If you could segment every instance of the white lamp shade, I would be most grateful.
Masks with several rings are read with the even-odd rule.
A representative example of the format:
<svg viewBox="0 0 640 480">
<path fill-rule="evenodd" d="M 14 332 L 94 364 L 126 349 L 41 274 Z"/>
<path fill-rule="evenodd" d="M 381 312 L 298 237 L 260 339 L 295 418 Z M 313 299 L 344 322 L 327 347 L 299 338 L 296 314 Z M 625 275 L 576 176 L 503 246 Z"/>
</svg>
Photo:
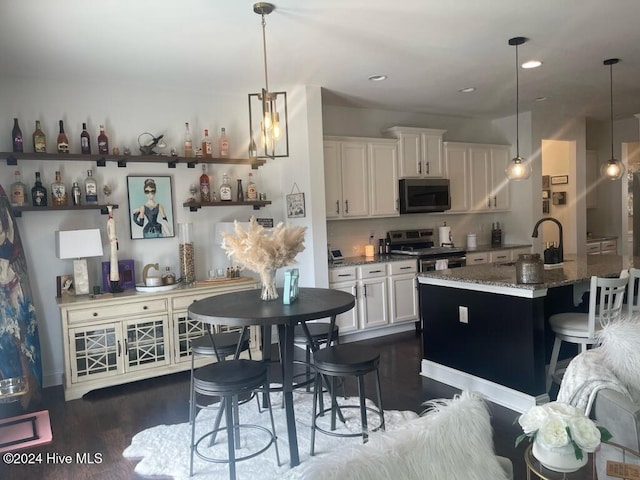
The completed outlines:
<svg viewBox="0 0 640 480">
<path fill-rule="evenodd" d="M 99 229 L 87 229 L 83 230 L 55 231 L 56 247 L 56 254 L 59 259 L 73 259 L 102 256 L 103 252 L 101 234 Z"/>
</svg>

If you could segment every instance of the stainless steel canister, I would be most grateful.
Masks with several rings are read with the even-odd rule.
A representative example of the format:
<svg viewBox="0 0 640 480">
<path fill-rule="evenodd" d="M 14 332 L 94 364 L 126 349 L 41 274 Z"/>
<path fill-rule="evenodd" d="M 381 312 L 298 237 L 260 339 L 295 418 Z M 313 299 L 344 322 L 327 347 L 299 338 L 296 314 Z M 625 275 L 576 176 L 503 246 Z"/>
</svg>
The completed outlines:
<svg viewBox="0 0 640 480">
<path fill-rule="evenodd" d="M 539 254 L 520 254 L 516 263 L 516 282 L 519 284 L 534 284 L 543 283 L 544 264 Z"/>
</svg>

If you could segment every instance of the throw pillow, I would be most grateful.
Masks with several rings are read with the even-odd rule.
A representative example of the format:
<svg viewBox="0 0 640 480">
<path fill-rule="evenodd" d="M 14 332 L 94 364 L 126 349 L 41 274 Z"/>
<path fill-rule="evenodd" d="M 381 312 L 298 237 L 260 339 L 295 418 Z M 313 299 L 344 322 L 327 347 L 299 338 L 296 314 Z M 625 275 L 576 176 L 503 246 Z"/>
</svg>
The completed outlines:
<svg viewBox="0 0 640 480">
<path fill-rule="evenodd" d="M 494 452 L 490 417 L 484 401 L 476 394 L 467 391 L 451 399 L 434 400 L 426 403 L 427 409 L 421 417 L 407 422 L 392 431 L 373 433 L 368 443 L 332 452 L 325 456 L 316 457 L 291 470 L 289 478 L 328 480 L 386 480 L 390 479 L 417 480 L 505 480 L 509 478 L 500 464 Z"/>
<path fill-rule="evenodd" d="M 619 379 L 627 388 L 636 402 L 640 399 L 640 346 L 640 316 L 636 315 L 606 324 L 597 335 L 604 354 L 605 361 Z"/>
</svg>

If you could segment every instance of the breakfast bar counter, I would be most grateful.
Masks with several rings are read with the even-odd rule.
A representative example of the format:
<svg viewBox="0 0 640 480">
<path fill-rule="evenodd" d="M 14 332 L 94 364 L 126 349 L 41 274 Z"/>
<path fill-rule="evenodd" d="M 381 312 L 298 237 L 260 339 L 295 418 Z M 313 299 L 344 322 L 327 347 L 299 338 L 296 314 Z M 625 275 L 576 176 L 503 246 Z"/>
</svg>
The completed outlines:
<svg viewBox="0 0 640 480">
<path fill-rule="evenodd" d="M 563 264 L 544 270 L 543 284 L 520 284 L 516 283 L 515 262 L 477 265 L 453 269 L 424 272 L 418 275 L 423 337 L 423 358 L 421 374 L 459 388 L 470 388 L 482 392 L 493 401 L 518 411 L 525 411 L 537 403 L 549 401 L 545 386 L 545 366 L 548 355 L 547 338 L 550 334 L 546 318 L 551 314 L 550 299 L 566 299 L 565 304 L 570 306 L 578 304 L 591 276 L 618 276 L 621 270 L 629 267 L 629 262 L 621 256 L 609 255 L 575 256 L 567 255 Z"/>
</svg>

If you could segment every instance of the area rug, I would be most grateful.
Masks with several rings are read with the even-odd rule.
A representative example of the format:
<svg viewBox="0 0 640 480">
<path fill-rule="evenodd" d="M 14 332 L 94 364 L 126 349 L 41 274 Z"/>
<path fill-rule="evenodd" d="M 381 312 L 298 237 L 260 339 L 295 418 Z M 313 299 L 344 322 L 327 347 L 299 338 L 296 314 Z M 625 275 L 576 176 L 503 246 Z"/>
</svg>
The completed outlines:
<svg viewBox="0 0 640 480">
<path fill-rule="evenodd" d="M 140 459 L 135 468 L 136 473 L 145 477 L 168 476 L 178 480 L 189 479 L 189 469 L 191 426 L 187 423 L 171 425 L 161 425 L 144 430 L 133 437 L 131 445 L 123 451 L 124 457 L 134 460 Z M 284 409 L 280 407 L 282 398 L 280 392 L 271 394 L 281 465 L 277 464 L 274 447 L 254 458 L 237 463 L 237 478 L 246 480 L 259 479 L 264 480 L 277 479 L 289 470 L 289 448 Z M 293 392 L 300 462 L 309 458 L 312 403 L 313 395 Z M 316 432 L 315 456 L 329 456 L 331 451 L 348 445 L 362 443 L 361 437 L 335 437 Z M 194 479 L 219 480 L 228 479 L 228 465 L 205 462 L 194 455 Z M 240 405 L 240 423 L 245 424 L 256 424 L 270 429 L 269 412 L 264 409 L 259 414 L 256 400 Z M 385 422 L 387 431 L 394 429 L 405 422 L 419 416 L 413 411 L 385 411 Z M 360 430 L 359 408 L 342 409 L 347 424 L 337 423 L 337 432 L 355 432 Z M 196 424 L 196 438 L 212 428 L 215 419 L 216 411 L 212 409 L 199 412 Z M 242 445 L 236 456 L 246 455 L 255 445 L 264 445 L 264 434 L 254 434 L 247 430 L 241 437 Z M 227 454 L 226 434 L 220 432 L 214 447 L 200 447 L 204 454 L 225 458 Z M 319 422 L 320 426 L 329 430 L 330 415 L 326 414 Z M 340 404 L 358 405 L 358 397 L 341 399 Z M 370 428 L 377 426 L 379 422 L 376 415 L 369 415 Z M 325 406 L 330 405 L 330 398 L 325 393 Z M 367 399 L 367 406 L 374 407 L 374 403 Z"/>
</svg>

